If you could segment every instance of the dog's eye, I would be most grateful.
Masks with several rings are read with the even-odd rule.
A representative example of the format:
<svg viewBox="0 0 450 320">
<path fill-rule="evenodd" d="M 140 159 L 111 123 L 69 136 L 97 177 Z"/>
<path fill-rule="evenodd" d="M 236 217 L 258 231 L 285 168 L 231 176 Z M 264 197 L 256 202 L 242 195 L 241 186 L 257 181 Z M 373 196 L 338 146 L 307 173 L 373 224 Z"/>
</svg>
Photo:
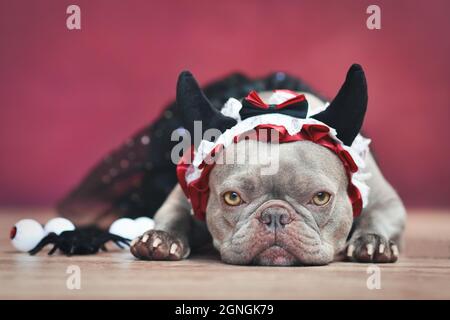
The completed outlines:
<svg viewBox="0 0 450 320">
<path fill-rule="evenodd" d="M 331 199 L 331 195 L 329 193 L 325 192 L 319 192 L 315 194 L 316 195 L 312 198 L 312 202 L 316 205 L 319 206 L 323 206 L 327 204 L 330 200 Z"/>
<path fill-rule="evenodd" d="M 231 191 L 227 192 L 223 195 L 223 198 L 226 204 L 230 206 L 237 206 L 241 204 L 242 202 L 242 200 L 240 196 L 237 192 Z"/>
</svg>

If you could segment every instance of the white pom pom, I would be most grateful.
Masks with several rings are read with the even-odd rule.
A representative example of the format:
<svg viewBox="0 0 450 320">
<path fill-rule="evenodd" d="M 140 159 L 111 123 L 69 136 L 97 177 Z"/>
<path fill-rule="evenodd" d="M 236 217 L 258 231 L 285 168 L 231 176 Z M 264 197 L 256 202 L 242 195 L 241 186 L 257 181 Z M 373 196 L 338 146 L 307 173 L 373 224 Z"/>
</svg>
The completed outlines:
<svg viewBox="0 0 450 320">
<path fill-rule="evenodd" d="M 10 238 L 13 246 L 18 250 L 23 252 L 27 252 L 34 248 L 43 238 L 45 234 L 44 230 L 41 224 L 34 220 L 30 219 L 24 219 L 17 222 L 12 228 L 10 234 Z"/>
<path fill-rule="evenodd" d="M 142 235 L 144 233 L 149 230 L 153 229 L 155 224 L 154 220 L 148 217 L 140 217 L 134 220 L 137 226 L 138 232 L 139 233 L 138 236 Z"/>
<path fill-rule="evenodd" d="M 131 219 L 127 218 L 121 218 L 112 223 L 109 229 L 110 234 L 111 233 L 131 240 L 139 236 L 138 231 L 137 225 L 135 221 Z"/>
<path fill-rule="evenodd" d="M 70 231 L 75 230 L 75 227 L 73 223 L 67 219 L 61 217 L 57 217 L 52 219 L 48 221 L 44 227 L 45 234 L 48 234 L 52 232 L 56 233 L 58 235 L 65 231 Z"/>
</svg>

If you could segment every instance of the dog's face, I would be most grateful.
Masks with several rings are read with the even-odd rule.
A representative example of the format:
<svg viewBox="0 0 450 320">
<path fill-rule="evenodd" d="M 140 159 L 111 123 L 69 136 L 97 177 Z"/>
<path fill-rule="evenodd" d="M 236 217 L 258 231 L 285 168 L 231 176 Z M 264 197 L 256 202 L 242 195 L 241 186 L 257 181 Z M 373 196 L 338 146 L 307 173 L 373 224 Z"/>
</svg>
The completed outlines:
<svg viewBox="0 0 450 320">
<path fill-rule="evenodd" d="M 207 225 L 213 237 L 215 247 L 220 251 L 222 259 L 226 262 L 236 264 L 283 265 L 307 264 L 309 265 L 331 263 L 335 254 L 342 249 L 352 224 L 352 209 L 347 192 L 348 180 L 342 163 L 335 154 L 324 147 L 308 141 L 298 141 L 290 143 L 271 145 L 279 155 L 277 166 L 278 170 L 272 174 L 261 174 L 268 163 L 216 164 L 210 175 L 210 195 L 207 208 Z M 260 146 L 266 142 L 250 140 L 240 142 L 234 146 L 236 150 L 226 149 L 223 156 L 233 152 L 248 155 L 254 155 L 265 149 Z"/>
</svg>

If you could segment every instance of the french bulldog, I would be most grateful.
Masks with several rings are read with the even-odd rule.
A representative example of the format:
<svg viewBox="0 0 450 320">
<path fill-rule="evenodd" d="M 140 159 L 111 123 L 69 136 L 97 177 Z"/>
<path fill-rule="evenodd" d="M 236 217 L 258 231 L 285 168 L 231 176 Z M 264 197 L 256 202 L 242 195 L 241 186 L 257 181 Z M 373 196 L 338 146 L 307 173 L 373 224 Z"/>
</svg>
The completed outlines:
<svg viewBox="0 0 450 320">
<path fill-rule="evenodd" d="M 293 265 L 325 265 L 337 260 L 372 263 L 391 263 L 398 259 L 402 233 L 405 225 L 406 211 L 397 193 L 383 176 L 372 154 L 368 153 L 365 158 L 366 165 L 362 170 L 364 174 L 370 174 L 367 184 L 370 189 L 368 204 L 357 217 L 353 216 L 352 205 L 348 196 L 349 179 L 342 162 L 337 155 L 326 148 L 310 141 L 295 141 L 269 145 L 278 154 L 276 174 L 261 174 L 264 164 L 250 162 L 247 155 L 243 163 L 232 164 L 217 162 L 209 173 L 209 194 L 204 222 L 192 216 L 192 204 L 178 183 L 155 215 L 155 227 L 131 242 L 131 253 L 140 260 L 178 260 L 188 258 L 191 252 L 212 241 L 224 263 L 246 265 L 288 266 Z M 338 138 L 350 146 L 359 135 L 367 106 L 367 86 L 364 71 L 359 65 L 353 65 L 337 95 L 327 107 L 325 102 L 310 93 L 305 93 L 320 111 L 314 118 L 336 129 Z M 187 129 L 195 121 L 201 121 L 208 128 L 217 128 L 223 131 L 236 123 L 213 108 L 190 72 L 183 72 L 179 77 L 177 89 L 177 104 Z M 248 140 L 235 143 L 234 147 L 224 149 L 217 158 L 226 157 L 232 152 L 239 154 L 264 156 L 261 152 L 263 144 L 270 144 L 270 141 Z M 271 92 L 259 92 L 260 97 L 268 96 Z"/>
</svg>

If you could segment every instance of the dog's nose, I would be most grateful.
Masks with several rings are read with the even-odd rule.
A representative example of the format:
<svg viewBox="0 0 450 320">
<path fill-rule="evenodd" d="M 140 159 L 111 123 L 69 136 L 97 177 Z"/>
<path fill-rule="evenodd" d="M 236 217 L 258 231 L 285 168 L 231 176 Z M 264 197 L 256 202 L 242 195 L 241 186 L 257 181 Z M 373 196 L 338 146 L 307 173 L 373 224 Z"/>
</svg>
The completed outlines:
<svg viewBox="0 0 450 320">
<path fill-rule="evenodd" d="M 274 207 L 272 208 L 268 208 L 266 209 L 261 213 L 260 220 L 263 224 L 266 224 L 269 228 L 273 229 L 283 227 L 288 224 L 292 221 L 292 219 L 287 209 L 279 207 Z"/>
</svg>

